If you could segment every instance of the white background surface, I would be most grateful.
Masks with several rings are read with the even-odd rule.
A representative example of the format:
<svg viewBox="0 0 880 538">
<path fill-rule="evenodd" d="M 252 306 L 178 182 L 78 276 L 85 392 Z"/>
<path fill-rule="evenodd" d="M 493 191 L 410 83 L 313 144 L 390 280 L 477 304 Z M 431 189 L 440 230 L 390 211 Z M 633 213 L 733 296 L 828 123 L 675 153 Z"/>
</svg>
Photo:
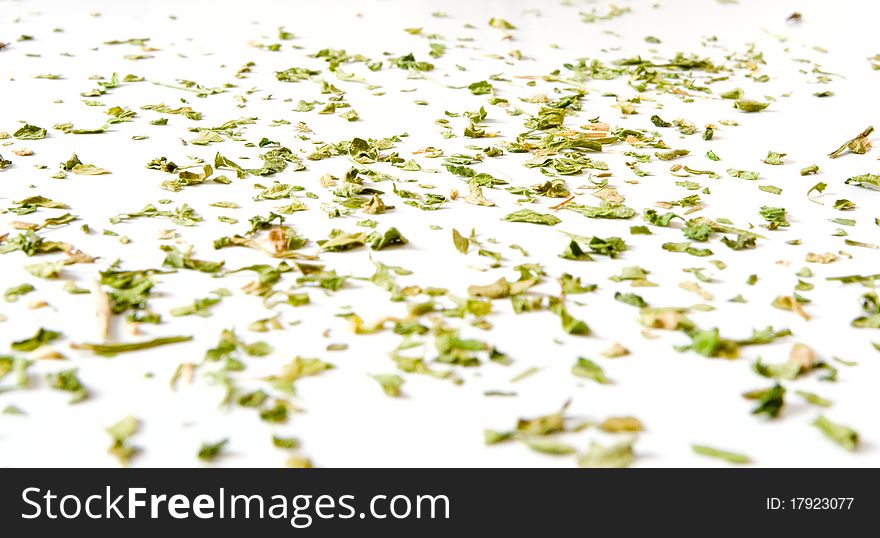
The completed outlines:
<svg viewBox="0 0 880 538">
<path fill-rule="evenodd" d="M 629 236 L 629 227 L 642 219 L 603 221 L 560 210 L 564 222 L 552 228 L 499 221 L 515 208 L 514 197 L 501 189 L 484 191 L 499 207 L 474 207 L 458 201 L 437 212 L 422 212 L 395 199 L 388 182 L 377 185 L 397 209 L 378 217 L 380 230 L 397 225 L 411 244 L 372 254 L 375 259 L 414 271 L 400 283 L 447 287 L 461 297 L 469 284 L 491 283 L 521 262 L 541 261 L 550 275 L 537 291 L 557 293 L 556 275 L 568 271 L 600 286 L 599 293 L 577 296 L 571 312 L 593 328 L 593 337 L 568 337 L 550 312 L 514 316 L 506 301 L 497 301 L 489 333 L 463 326 L 463 335 L 484 339 L 510 355 L 514 365 L 460 369 L 463 385 L 405 373 L 404 399 L 388 399 L 368 374 L 395 372 L 388 354 L 401 340 L 391 333 L 357 337 L 337 314 L 348 304 L 367 321 L 406 309 L 369 283 L 353 280 L 334 297 L 309 289 L 313 304 L 297 309 L 278 307 L 285 322 L 303 321 L 283 332 L 249 333 L 245 326 L 269 315 L 258 299 L 240 292 L 252 274 L 233 274 L 224 279 L 186 272 L 161 277 L 151 307 L 166 314 L 166 324 L 142 328 L 149 335 L 194 334 L 194 342 L 106 359 L 71 350 L 67 344 L 96 339 L 92 297 L 63 293 L 61 281 L 35 280 L 21 266 L 43 260 L 16 253 L 0 256 L 1 289 L 29 280 L 38 290 L 13 304 L 0 303 L 0 349 L 42 327 L 63 331 L 68 338 L 55 345 L 67 362 L 39 361 L 31 370 L 31 388 L 0 393 L 0 407 L 15 403 L 27 416 L 0 415 L 0 464 L 19 466 L 113 466 L 106 427 L 131 413 L 144 423 L 132 443 L 144 449 L 133 466 L 194 466 L 201 442 L 231 439 L 217 466 L 278 466 L 290 455 L 271 446 L 271 433 L 299 437 L 303 453 L 319 466 L 574 466 L 574 458 L 540 455 L 517 443 L 484 447 L 482 429 L 512 429 L 517 418 L 549 414 L 571 397 L 570 416 L 600 421 L 610 416 L 634 415 L 647 426 L 636 445 L 636 466 L 706 466 L 720 463 L 691 454 L 691 442 L 743 452 L 761 466 L 876 466 L 880 461 L 879 378 L 878 331 L 851 328 L 864 287 L 825 282 L 827 276 L 878 273 L 878 252 L 844 245 L 828 218 L 855 218 L 849 238 L 878 243 L 878 193 L 842 184 L 851 175 L 880 171 L 877 150 L 829 161 L 824 155 L 877 120 L 878 73 L 867 62 L 879 8 L 870 2 L 657 2 L 618 2 L 634 12 L 611 21 L 585 25 L 576 14 L 608 3 L 502 2 L 149 2 L 0 2 L 0 41 L 13 42 L 0 55 L 0 131 L 14 132 L 21 120 L 48 128 L 70 120 L 79 128 L 102 126 L 107 106 L 127 106 L 139 112 L 136 119 L 95 136 L 65 135 L 53 129 L 44 141 L 15 141 L 0 152 L 16 164 L 0 173 L 0 208 L 34 193 L 69 203 L 82 222 L 47 233 L 101 258 L 94 266 L 76 265 L 64 272 L 84 284 L 118 256 L 129 269 L 161 266 L 158 231 L 174 227 L 199 259 L 225 260 L 228 268 L 273 261 L 249 249 L 212 250 L 213 238 L 246 231 L 248 218 L 289 202 L 253 202 L 253 183 L 271 184 L 272 178 L 248 178 L 229 185 L 207 184 L 172 193 L 158 189 L 167 176 L 143 165 L 162 155 L 182 165 L 190 154 L 211 161 L 217 151 L 247 167 L 258 166 L 257 150 L 229 141 L 209 146 L 183 146 L 193 126 L 211 127 L 244 115 L 260 118 L 244 132 L 248 142 L 266 136 L 306 155 L 314 146 L 297 138 L 292 126 L 270 127 L 272 119 L 305 122 L 321 142 L 410 134 L 395 150 L 408 160 L 413 150 L 432 145 L 454 154 L 471 144 L 512 141 L 527 116 L 513 117 L 460 87 L 498 73 L 512 82 L 493 82 L 500 95 L 531 114 L 538 108 L 518 99 L 565 85 L 540 82 L 532 89 L 515 76 L 541 76 L 579 58 L 670 57 L 679 50 L 713 57 L 742 56 L 750 42 L 763 52 L 770 81 L 759 85 L 741 77 L 711 86 L 716 93 L 740 85 L 752 99 L 777 98 L 764 113 L 743 115 L 712 95 L 686 104 L 670 95 L 646 94 L 637 115 L 623 119 L 606 91 L 634 97 L 624 80 L 589 83 L 582 113 L 565 121 L 576 127 L 597 116 L 609 124 L 653 129 L 649 117 L 688 118 L 699 126 L 730 118 L 741 126 L 719 128 L 712 142 L 664 130 L 668 145 L 693 150 L 681 163 L 722 173 L 722 179 L 691 178 L 711 188 L 701 215 L 758 226 L 760 205 L 785 206 L 792 228 L 769 233 L 754 251 L 732 252 L 713 238 L 711 259 L 660 251 L 662 242 L 685 240 L 677 228 L 652 228 L 654 236 Z M 223 390 L 201 378 L 172 392 L 167 384 L 179 362 L 199 362 L 223 329 L 234 327 L 246 341 L 268 340 L 276 349 L 270 357 L 250 360 L 242 376 L 254 387 L 297 355 L 322 358 L 336 365 L 334 370 L 297 382 L 299 414 L 279 428 L 263 423 L 252 409 L 218 409 Z M 727 338 L 745 338 L 753 327 L 789 327 L 795 335 L 775 345 L 746 348 L 740 360 L 709 359 L 672 349 L 688 340 L 681 332 L 656 332 L 657 339 L 643 339 L 635 308 L 612 300 L 615 291 L 640 293 L 652 306 L 688 306 L 701 300 L 677 285 L 692 279 L 688 267 L 701 267 L 717 281 L 704 287 L 714 295 L 715 312 L 691 314 L 700 327 L 718 326 Z M 385 91 L 378 97 L 361 85 L 334 80 L 362 118 L 357 122 L 291 110 L 299 100 L 324 100 L 317 82 L 279 83 L 273 72 L 295 66 L 326 69 L 323 61 L 305 57 L 327 46 L 379 59 L 411 52 L 438 65 L 423 81 L 394 68 L 372 73 L 359 64 L 342 66 Z M 752 360 L 784 361 L 793 342 L 807 342 L 825 361 L 835 356 L 860 363 L 854 367 L 840 366 L 839 383 L 822 383 L 814 375 L 790 384 L 787 406 L 777 421 L 755 417 L 740 393 L 772 384 L 751 371 Z M 602 154 L 627 205 L 638 210 L 694 193 L 676 186 L 666 161 L 641 166 L 654 174 L 631 185 L 622 143 Z M 777 295 L 790 293 L 806 254 L 842 250 L 853 256 L 828 265 L 812 264 L 811 322 L 768 306 Z M 793 394 L 794 388 L 817 392 L 835 403 L 825 415 L 860 431 L 864 445 L 854 454 L 843 451 L 809 425 L 819 412 Z M 561 232 L 625 238 L 631 248 L 618 259 L 579 264 L 557 258 L 568 241 Z M 188 229 L 155 218 L 110 225 L 106 218 L 165 198 L 192 205 L 206 221 Z M 442 139 L 435 119 L 485 105 L 498 140 Z M 507 268 L 481 273 L 488 259 L 458 254 L 449 238 L 451 226 L 497 239 Z M 314 241 L 336 226 L 352 232 L 363 215 L 327 220 L 316 201 L 302 198 L 311 208 L 286 220 Z M 475 167 L 520 186 L 544 181 L 538 170 L 520 166 L 527 156 L 508 154 Z M 351 164 L 343 157 L 307 163 L 308 171 L 283 173 L 273 179 L 301 185 L 327 199 L 317 180 L 325 171 L 340 177 Z M 79 405 L 66 405 L 69 395 L 47 390 L 43 374 L 75 366 L 93 397 Z M 433 160 L 416 157 L 422 166 L 442 173 L 411 173 L 379 164 L 376 169 L 436 187 L 439 194 L 467 187 Z M 166 311 L 222 286 L 234 291 L 208 318 L 171 318 Z M 78 94 L 95 87 L 89 76 L 115 73 L 144 75 L 148 82 L 122 85 L 99 99 L 106 107 L 86 107 Z M 160 115 L 139 109 L 143 104 L 176 104 L 181 97 L 206 117 L 200 123 L 171 115 L 167 128 L 147 125 Z M 367 250 L 321 256 L 338 273 L 367 277 L 374 271 Z M 48 178 L 71 153 L 114 173 L 57 180 Z M 216 87 L 230 81 L 240 86 L 207 98 L 151 84 L 180 78 Z M 613 384 L 604 387 L 569 374 L 577 355 L 599 360 Z M 658 288 L 634 288 L 607 279 L 631 264 L 647 268 Z M 154 59 L 126 61 L 138 47 L 102 45 L 107 40 L 150 37 Z M 427 39 L 402 31 L 410 26 L 445 35 L 448 54 L 430 60 Z M 298 36 L 277 53 L 248 46 L 248 42 L 274 43 L 280 25 Z M 490 17 L 504 17 L 518 27 L 510 41 L 486 23 Z M 597 355 L 615 341 L 623 343 L 633 355 L 611 361 Z M 846 77 L 818 86 L 811 61 Z M 758 183 L 731 178 L 723 173 L 729 167 L 762 172 Z M 807 201 L 806 192 L 817 180 L 828 183 L 821 206 Z M 0 215 L 1 234 L 12 220 L 41 221 L 55 210 L 24 216 Z M 588 430 L 565 438 L 582 450 L 601 437 Z M 786 166 L 771 167 L 760 162 L 769 149 L 787 153 Z M 841 197 L 860 206 L 845 214 L 830 208 Z M 130 245 L 99 234 L 105 227 L 132 238 Z M 247 60 L 257 63 L 248 79 L 232 77 Z M 515 390 L 515 398 L 486 398 L 485 390 Z M 235 199 L 243 209 L 209 208 L 208 203 Z M 820 176 L 800 177 L 800 168 L 815 163 L 823 170 Z M 509 379 L 533 366 L 541 372 L 513 385 Z M 804 23 L 793 27 L 784 20 L 794 9 L 803 13 Z M 522 62 L 494 58 L 515 49 L 523 52 Z M 251 87 L 246 109 L 236 108 L 235 97 Z M 589 183 L 585 175 L 566 177 L 572 189 Z M 757 190 L 761 184 L 784 188 L 781 197 Z M 328 343 L 348 342 L 346 352 L 327 352 Z M 41 298 L 52 306 L 30 311 L 25 305 Z M 218 214 L 240 219 L 235 227 L 216 221 Z M 709 148 L 724 159 L 716 164 L 702 157 Z M 35 150 L 31 158 L 11 155 L 22 146 Z M 709 35 L 719 37 L 713 50 L 700 46 Z M 598 205 L 585 188 L 577 202 Z M 63 74 L 64 80 L 33 79 L 43 73 Z M 528 259 L 507 247 L 513 242 L 527 249 Z M 83 222 L 99 232 L 86 237 L 78 229 Z M 837 95 L 820 100 L 811 93 L 828 89 Z M 762 277 L 753 288 L 744 284 L 752 272 Z M 724 260 L 727 270 L 715 270 L 709 259 Z M 647 34 L 661 38 L 661 46 L 644 42 Z M 19 34 L 33 34 L 35 41 L 15 42 Z M 726 302 L 740 292 L 748 304 Z M 130 338 L 121 322 L 113 335 Z M 449 19 L 429 16 L 435 10 L 448 11 Z M 561 201 L 542 199 L 538 211 Z M 459 136 L 466 121 L 452 119 Z M 784 244 L 799 237 L 803 246 Z"/>
</svg>

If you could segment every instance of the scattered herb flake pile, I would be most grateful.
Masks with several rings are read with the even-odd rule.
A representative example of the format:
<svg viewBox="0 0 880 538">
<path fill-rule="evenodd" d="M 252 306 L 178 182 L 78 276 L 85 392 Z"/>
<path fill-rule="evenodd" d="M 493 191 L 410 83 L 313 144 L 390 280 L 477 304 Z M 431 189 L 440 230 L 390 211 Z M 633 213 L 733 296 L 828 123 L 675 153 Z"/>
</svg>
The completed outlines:
<svg viewBox="0 0 880 538">
<path fill-rule="evenodd" d="M 0 121 L 0 449 L 5 465 L 258 466 L 871 466 L 880 464 L 880 293 L 880 150 L 876 149 L 880 48 L 851 50 L 840 34 L 871 35 L 880 7 L 858 3 L 858 12 L 809 1 L 792 14 L 753 0 L 715 2 L 579 1 L 518 3 L 344 2 L 333 7 L 265 0 L 250 5 L 155 2 L 145 11 L 107 1 L 5 3 L 0 24 L 3 111 Z"/>
</svg>

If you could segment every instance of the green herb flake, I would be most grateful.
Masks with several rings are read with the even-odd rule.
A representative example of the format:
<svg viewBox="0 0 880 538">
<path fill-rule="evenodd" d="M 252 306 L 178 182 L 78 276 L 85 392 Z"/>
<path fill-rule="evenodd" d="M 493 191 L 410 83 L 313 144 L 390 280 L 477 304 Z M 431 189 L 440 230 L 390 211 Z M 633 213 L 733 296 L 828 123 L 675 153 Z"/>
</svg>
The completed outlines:
<svg viewBox="0 0 880 538">
<path fill-rule="evenodd" d="M 859 436 L 856 431 L 848 427 L 831 421 L 821 415 L 811 424 L 817 428 L 828 438 L 848 451 L 855 451 L 859 444 Z"/>
<path fill-rule="evenodd" d="M 750 457 L 741 454 L 718 449 L 703 445 L 691 445 L 692 450 L 696 454 L 722 460 L 731 464 L 746 464 L 751 463 Z"/>
<path fill-rule="evenodd" d="M 561 222 L 561 219 L 553 215 L 547 214 L 541 214 L 529 209 L 522 209 L 509 214 L 502 219 L 509 222 L 520 222 L 538 224 L 552 226 Z"/>
<path fill-rule="evenodd" d="M 743 112 L 751 113 L 755 112 L 759 112 L 765 109 L 770 105 L 767 103 L 752 100 L 744 99 L 737 99 L 734 104 L 734 108 Z"/>
<path fill-rule="evenodd" d="M 228 438 L 226 438 L 214 443 L 203 443 L 197 453 L 198 459 L 207 462 L 212 462 L 220 455 L 224 448 L 228 443 Z"/>
</svg>

